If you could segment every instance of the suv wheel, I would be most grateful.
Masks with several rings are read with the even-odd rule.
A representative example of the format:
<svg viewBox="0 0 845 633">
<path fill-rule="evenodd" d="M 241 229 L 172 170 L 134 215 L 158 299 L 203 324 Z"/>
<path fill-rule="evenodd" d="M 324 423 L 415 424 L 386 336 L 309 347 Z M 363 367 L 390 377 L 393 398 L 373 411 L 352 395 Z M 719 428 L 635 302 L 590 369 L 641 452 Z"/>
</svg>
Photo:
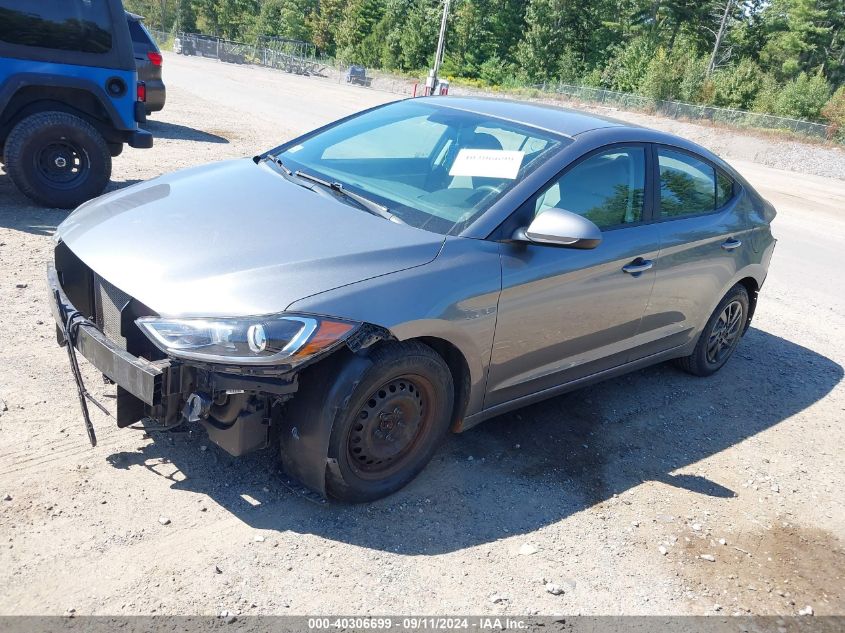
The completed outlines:
<svg viewBox="0 0 845 633">
<path fill-rule="evenodd" d="M 9 175 L 21 192 L 39 204 L 52 207 L 73 208 L 102 193 L 109 181 L 111 173 L 111 154 L 108 146 L 100 133 L 88 122 L 78 117 L 62 112 L 40 112 L 25 118 L 14 127 L 6 140 L 4 161 Z"/>
<path fill-rule="evenodd" d="M 691 355 L 677 360 L 677 364 L 687 372 L 697 376 L 708 376 L 716 372 L 729 360 L 736 348 L 745 328 L 749 312 L 749 300 L 747 290 L 741 285 L 736 285 L 729 291 L 716 308 L 705 326 Z"/>
</svg>

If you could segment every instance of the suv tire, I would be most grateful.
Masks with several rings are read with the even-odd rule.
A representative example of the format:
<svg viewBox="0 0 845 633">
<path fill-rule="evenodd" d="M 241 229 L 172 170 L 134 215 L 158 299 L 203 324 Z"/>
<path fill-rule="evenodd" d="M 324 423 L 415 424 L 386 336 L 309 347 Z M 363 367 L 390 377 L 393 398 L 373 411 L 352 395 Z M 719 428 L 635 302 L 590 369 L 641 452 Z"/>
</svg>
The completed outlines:
<svg viewBox="0 0 845 633">
<path fill-rule="evenodd" d="M 19 190 L 35 202 L 50 207 L 73 208 L 101 194 L 110 180 L 112 163 L 109 148 L 102 136 L 94 126 L 79 117 L 63 112 L 48 111 L 34 114 L 20 121 L 12 130 L 5 143 L 4 160 L 8 173 Z"/>
</svg>

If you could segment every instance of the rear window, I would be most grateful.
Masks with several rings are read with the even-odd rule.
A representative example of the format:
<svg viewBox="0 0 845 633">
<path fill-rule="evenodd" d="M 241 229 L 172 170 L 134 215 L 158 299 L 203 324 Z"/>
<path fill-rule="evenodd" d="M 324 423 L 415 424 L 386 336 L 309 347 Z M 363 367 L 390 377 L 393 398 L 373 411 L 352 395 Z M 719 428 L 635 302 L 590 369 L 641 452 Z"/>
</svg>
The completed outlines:
<svg viewBox="0 0 845 633">
<path fill-rule="evenodd" d="M 730 197 L 732 182 L 725 178 L 717 179 L 717 173 L 713 166 L 685 153 L 658 148 L 658 153 L 661 189 L 660 193 L 661 217 L 678 217 L 710 213 L 721 207 Z"/>
<path fill-rule="evenodd" d="M 89 53 L 106 53 L 112 49 L 112 33 L 109 7 L 106 0 L 6 0 L 0 0 L 0 41 L 13 44 Z"/>
<path fill-rule="evenodd" d="M 134 43 L 145 44 L 150 45 L 155 48 L 150 36 L 140 22 L 133 20 L 128 20 L 129 29 L 131 37 Z"/>
</svg>

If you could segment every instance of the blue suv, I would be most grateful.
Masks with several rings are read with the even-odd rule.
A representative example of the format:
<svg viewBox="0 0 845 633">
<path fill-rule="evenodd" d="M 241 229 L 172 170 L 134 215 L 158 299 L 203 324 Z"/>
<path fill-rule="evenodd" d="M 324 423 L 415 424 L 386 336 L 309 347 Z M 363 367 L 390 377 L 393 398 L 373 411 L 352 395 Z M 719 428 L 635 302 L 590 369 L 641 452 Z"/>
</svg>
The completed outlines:
<svg viewBox="0 0 845 633">
<path fill-rule="evenodd" d="M 7 172 L 19 189 L 37 203 L 52 207 L 71 208 L 101 194 L 111 178 L 111 158 L 120 155 L 124 144 L 137 148 L 152 148 L 153 136 L 138 126 L 145 122 L 145 85 L 138 82 L 131 38 L 121 0 L 0 0 L 0 156 Z"/>
</svg>

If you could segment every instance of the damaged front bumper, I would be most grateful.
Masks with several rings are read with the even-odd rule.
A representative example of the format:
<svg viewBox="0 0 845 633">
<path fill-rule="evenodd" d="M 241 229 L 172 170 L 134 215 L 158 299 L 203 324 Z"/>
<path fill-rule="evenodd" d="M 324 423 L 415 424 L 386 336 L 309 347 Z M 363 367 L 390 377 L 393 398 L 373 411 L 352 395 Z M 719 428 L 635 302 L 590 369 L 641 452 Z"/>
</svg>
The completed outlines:
<svg viewBox="0 0 845 633">
<path fill-rule="evenodd" d="M 75 366 L 75 352 L 84 357 L 110 381 L 117 385 L 117 426 L 123 428 L 144 419 L 152 419 L 164 427 L 176 426 L 186 419 L 202 423 L 212 440 L 228 452 L 237 456 L 268 445 L 273 405 L 282 402 L 297 391 L 296 375 L 244 375 L 220 371 L 169 359 L 151 361 L 134 355 L 121 347 L 104 334 L 94 321 L 75 306 L 67 296 L 56 268 L 50 263 L 47 274 L 51 309 L 57 325 L 59 345 L 72 345 L 71 363 L 79 388 L 84 417 L 93 443 L 94 437 L 83 395 L 89 399 Z"/>
<path fill-rule="evenodd" d="M 61 287 L 56 269 L 51 263 L 48 267 L 47 279 L 50 292 L 50 306 L 57 325 L 57 341 L 62 346 L 68 343 L 63 325 L 69 323 L 69 317 L 80 319 L 84 319 L 88 322 L 75 328 L 76 332 L 74 344 L 75 349 L 110 380 L 143 403 L 152 407 L 161 405 L 171 373 L 172 365 L 170 360 L 152 362 L 136 357 L 120 348 L 111 341 L 73 306 Z"/>
</svg>

